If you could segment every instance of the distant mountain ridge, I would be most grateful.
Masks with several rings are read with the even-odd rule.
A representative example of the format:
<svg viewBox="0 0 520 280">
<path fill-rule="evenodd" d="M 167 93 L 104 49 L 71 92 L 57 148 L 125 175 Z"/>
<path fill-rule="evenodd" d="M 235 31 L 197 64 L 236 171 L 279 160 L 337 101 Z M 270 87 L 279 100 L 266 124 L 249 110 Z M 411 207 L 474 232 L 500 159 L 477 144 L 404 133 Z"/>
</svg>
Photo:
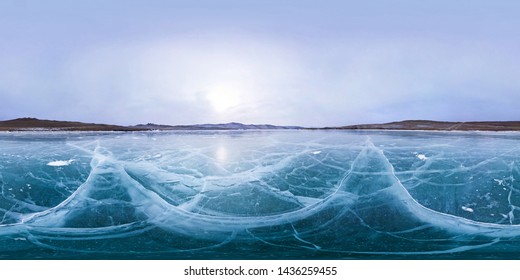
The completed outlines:
<svg viewBox="0 0 520 280">
<path fill-rule="evenodd" d="M 295 126 L 278 126 L 267 124 L 262 124 L 258 125 L 254 124 L 245 124 L 234 122 L 229 123 L 219 124 L 205 124 L 183 125 L 162 125 L 150 123 L 146 124 L 140 124 L 132 127 L 144 129 L 159 130 L 240 130 L 263 129 L 303 129 L 303 127 Z"/>
<path fill-rule="evenodd" d="M 257 125 L 251 124 L 243 124 L 234 122 L 222 124 L 206 124 L 184 125 L 163 125 L 150 123 L 146 124 L 141 124 L 133 126 L 124 126 L 104 124 L 89 123 L 65 121 L 49 120 L 43 120 L 35 118 L 20 118 L 4 121 L 0 121 L 0 131 L 85 131 L 137 131 L 160 130 L 240 130 L 263 129 L 302 129 L 302 127 L 292 126 L 278 126 L 266 124 Z"/>
<path fill-rule="evenodd" d="M 68 121 L 44 120 L 33 118 L 19 118 L 5 121 L 0 121 L 0 131 L 142 131 L 159 130 L 163 131 L 178 130 L 237 130 L 290 129 L 313 129 L 328 130 L 332 129 L 343 130 L 365 130 L 369 129 L 382 130 L 416 130 L 439 131 L 520 131 L 520 121 L 492 121 L 470 122 L 450 122 L 426 120 L 409 120 L 379 124 L 366 124 L 334 127 L 308 128 L 297 126 L 279 126 L 267 124 L 245 124 L 234 122 L 219 124 L 170 125 L 156 124 L 152 123 L 129 126 L 124 126 L 105 124 L 88 123 Z"/>
</svg>

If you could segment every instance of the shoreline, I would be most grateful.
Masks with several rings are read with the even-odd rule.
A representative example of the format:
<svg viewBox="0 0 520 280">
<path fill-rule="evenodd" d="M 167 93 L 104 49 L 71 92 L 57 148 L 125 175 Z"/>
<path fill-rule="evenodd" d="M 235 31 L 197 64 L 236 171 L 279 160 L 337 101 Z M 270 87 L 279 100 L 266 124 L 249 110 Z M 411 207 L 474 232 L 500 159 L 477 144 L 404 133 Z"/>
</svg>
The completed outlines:
<svg viewBox="0 0 520 280">
<path fill-rule="evenodd" d="M 48 133 L 55 134 L 78 133 L 106 133 L 115 134 L 119 133 L 123 134 L 128 133 L 164 133 L 187 132 L 263 132 L 276 132 L 289 131 L 293 132 L 298 131 L 313 131 L 350 132 L 408 132 L 431 133 L 470 133 L 487 134 L 485 133 L 494 134 L 520 134 L 520 130 L 441 130 L 399 129 L 346 129 L 324 128 L 303 128 L 301 129 L 184 129 L 162 130 L 68 130 L 50 129 L 28 130 L 21 129 L 19 130 L 4 130 L 0 129 L 0 134 L 44 134 Z"/>
</svg>

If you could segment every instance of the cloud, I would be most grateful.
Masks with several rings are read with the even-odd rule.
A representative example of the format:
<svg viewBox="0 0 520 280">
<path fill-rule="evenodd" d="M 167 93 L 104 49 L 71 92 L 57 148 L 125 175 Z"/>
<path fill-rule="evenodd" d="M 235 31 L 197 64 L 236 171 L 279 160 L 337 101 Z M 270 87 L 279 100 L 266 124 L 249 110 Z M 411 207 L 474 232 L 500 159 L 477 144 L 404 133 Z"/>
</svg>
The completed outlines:
<svg viewBox="0 0 520 280">
<path fill-rule="evenodd" d="M 175 124 L 237 121 L 251 123 L 295 124 L 317 126 L 390 121 L 412 118 L 456 120 L 514 118 L 516 113 L 512 100 L 518 100 L 517 94 L 520 84 L 513 74 L 519 72 L 520 59 L 508 51 L 508 44 L 476 44 L 472 41 L 435 41 L 423 38 L 353 38 L 329 41 L 325 40 L 308 45 L 295 41 L 237 33 L 207 33 L 196 36 L 181 36 L 165 40 L 127 41 L 115 41 L 79 48 L 65 54 L 56 61 L 37 59 L 30 55 L 17 57 L 0 67 L 0 94 L 3 103 L 18 109 L 4 114 L 127 124 L 150 122 Z"/>
<path fill-rule="evenodd" d="M 70 4 L 53 1 L 26 3 L 1 3 L 0 16 L 4 24 L 0 25 L 0 102 L 3 106 L 0 117 L 4 119 L 24 116 L 128 124 L 139 122 L 181 123 L 238 121 L 242 122 L 311 125 L 316 126 L 389 121 L 411 118 L 462 120 L 477 119 L 517 119 L 517 109 L 512 105 L 518 103 L 520 60 L 518 52 L 518 3 L 513 1 L 495 3 L 473 0 L 471 4 L 445 1 L 393 1 L 357 2 L 273 1 L 253 3 L 249 1 L 198 1 L 194 3 L 158 0 L 144 3 L 132 1 L 88 1 Z"/>
<path fill-rule="evenodd" d="M 173 40 L 139 43 L 113 44 L 98 47 L 70 56 L 66 64 L 62 67 L 60 81 L 62 87 L 72 94 L 79 96 L 83 105 L 90 110 L 98 109 L 108 115 L 121 115 L 120 121 L 132 121 L 145 120 L 175 123 L 186 122 L 230 121 L 246 107 L 249 112 L 251 121 L 261 119 L 256 110 L 276 100 L 276 94 L 281 93 L 279 89 L 292 90 L 285 86 L 291 83 L 301 71 L 300 61 L 295 53 L 284 46 L 273 42 L 231 38 L 215 38 L 210 36 L 203 38 L 184 38 Z"/>
<path fill-rule="evenodd" d="M 380 122 L 414 118 L 446 119 L 455 120 L 482 119 L 485 115 L 489 119 L 515 118 L 514 110 L 508 105 L 513 100 L 518 100 L 515 94 L 520 88 L 520 82 L 512 76 L 520 70 L 519 64 L 520 59 L 507 52 L 507 46 L 488 44 L 476 44 L 472 42 L 454 41 L 449 44 L 445 42 L 433 42 L 419 38 L 412 40 L 400 39 L 392 40 L 357 41 L 353 43 L 344 43 L 333 52 L 329 52 L 329 61 L 325 63 L 321 75 L 327 83 L 312 82 L 317 92 L 325 92 L 314 100 L 325 114 L 321 123 L 345 123 Z M 506 111 L 491 113 L 487 108 L 501 108 Z"/>
</svg>

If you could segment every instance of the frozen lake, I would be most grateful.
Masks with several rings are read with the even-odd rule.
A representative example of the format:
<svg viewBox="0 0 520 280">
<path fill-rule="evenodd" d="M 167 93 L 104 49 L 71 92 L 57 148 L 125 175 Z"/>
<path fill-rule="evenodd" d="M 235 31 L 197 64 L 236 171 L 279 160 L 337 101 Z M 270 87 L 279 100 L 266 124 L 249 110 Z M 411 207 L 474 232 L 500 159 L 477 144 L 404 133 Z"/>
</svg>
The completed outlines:
<svg viewBox="0 0 520 280">
<path fill-rule="evenodd" d="M 366 131 L 282 131 L 210 131 L 103 133 L 30 132 L 0 133 L 0 259 L 326 259 L 520 259 L 520 133 Z"/>
</svg>

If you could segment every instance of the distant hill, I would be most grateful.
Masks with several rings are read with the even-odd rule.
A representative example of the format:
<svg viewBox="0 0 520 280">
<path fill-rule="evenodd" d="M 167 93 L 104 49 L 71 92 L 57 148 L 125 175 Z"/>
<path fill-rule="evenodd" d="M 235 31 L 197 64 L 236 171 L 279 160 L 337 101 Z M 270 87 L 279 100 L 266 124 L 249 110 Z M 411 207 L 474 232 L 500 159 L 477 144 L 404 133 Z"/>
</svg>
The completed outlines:
<svg viewBox="0 0 520 280">
<path fill-rule="evenodd" d="M 253 124 L 246 124 L 231 122 L 232 123 L 218 124 L 205 124 L 183 125 L 163 125 L 150 123 L 146 124 L 140 124 L 132 127 L 136 128 L 152 130 L 240 130 L 263 129 L 303 129 L 303 127 L 293 126 L 278 126 L 266 124 L 257 125 Z"/>
<path fill-rule="evenodd" d="M 66 121 L 48 120 L 42 120 L 34 118 L 19 118 L 11 120 L 0 121 L 0 131 L 107 131 L 137 131 L 160 130 L 164 131 L 177 130 L 246 130 L 279 129 L 305 129 L 304 127 L 294 126 L 278 126 L 266 124 L 244 124 L 235 122 L 220 124 L 169 125 L 165 125 L 149 123 L 132 126 L 122 126 L 105 124 L 87 123 Z M 329 129 L 352 130 L 381 129 L 379 130 L 420 130 L 443 131 L 520 131 L 520 121 L 507 121 L 503 122 L 499 121 L 481 122 L 448 122 L 425 120 L 406 120 L 404 121 L 394 122 L 379 124 L 367 124 L 335 127 L 311 128 L 312 129 Z"/>
<path fill-rule="evenodd" d="M 130 127 L 113 125 L 88 123 L 64 121 L 48 120 L 42 120 L 34 118 L 20 118 L 11 120 L 0 121 L 0 131 L 34 131 L 45 130 L 68 131 L 131 131 L 142 130 L 142 129 Z"/>
<path fill-rule="evenodd" d="M 334 127 L 327 127 L 322 129 L 344 129 L 349 130 L 370 129 L 393 130 L 431 130 L 454 131 L 520 131 L 520 121 L 510 121 L 468 122 L 448 122 L 425 120 L 406 120 L 404 121 L 394 122 L 379 124 L 369 124 Z"/>
</svg>

